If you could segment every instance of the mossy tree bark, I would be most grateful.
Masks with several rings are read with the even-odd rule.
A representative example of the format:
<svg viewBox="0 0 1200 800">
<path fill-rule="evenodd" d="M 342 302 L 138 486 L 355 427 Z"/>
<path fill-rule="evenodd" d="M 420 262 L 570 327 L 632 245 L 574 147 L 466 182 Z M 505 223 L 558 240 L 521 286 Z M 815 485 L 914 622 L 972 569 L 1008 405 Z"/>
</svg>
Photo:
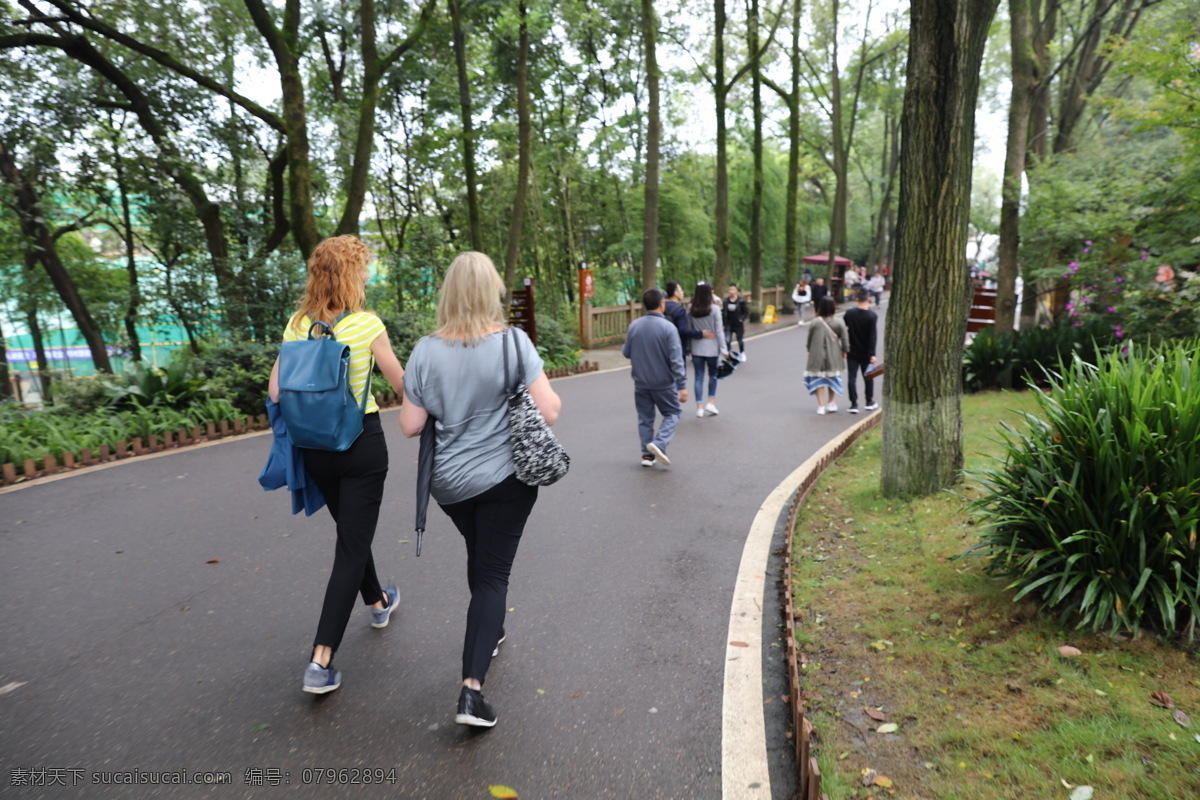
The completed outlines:
<svg viewBox="0 0 1200 800">
<path fill-rule="evenodd" d="M 904 106 L 895 284 L 889 310 L 889 333 L 884 350 L 889 375 L 884 385 L 885 416 L 881 489 L 886 496 L 931 494 L 957 482 L 962 464 L 961 364 L 970 286 L 965 260 L 979 69 L 990 24 L 999 0 L 913 0 Z"/>
<path fill-rule="evenodd" d="M 658 23 L 653 0 L 642 0 L 641 11 L 647 81 L 648 107 L 644 202 L 642 272 L 642 289 L 647 290 L 657 285 L 658 238 L 659 213 L 660 149 L 661 130 L 659 84 L 659 71 L 656 52 L 656 41 L 658 33 Z"/>
</svg>

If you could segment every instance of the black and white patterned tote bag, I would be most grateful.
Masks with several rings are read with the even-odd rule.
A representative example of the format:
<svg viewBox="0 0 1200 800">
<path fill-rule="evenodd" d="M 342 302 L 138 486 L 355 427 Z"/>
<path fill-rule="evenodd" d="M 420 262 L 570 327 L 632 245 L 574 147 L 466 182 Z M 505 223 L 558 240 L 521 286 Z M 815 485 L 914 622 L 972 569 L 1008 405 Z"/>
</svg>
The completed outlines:
<svg viewBox="0 0 1200 800">
<path fill-rule="evenodd" d="M 560 480 L 569 470 L 570 458 L 540 413 L 523 382 L 524 378 L 523 360 L 519 342 L 513 337 L 517 368 L 515 381 L 510 384 L 508 378 L 508 345 L 509 337 L 507 329 L 503 334 L 504 370 L 510 440 L 516 476 L 521 482 L 531 486 L 548 486 Z"/>
</svg>

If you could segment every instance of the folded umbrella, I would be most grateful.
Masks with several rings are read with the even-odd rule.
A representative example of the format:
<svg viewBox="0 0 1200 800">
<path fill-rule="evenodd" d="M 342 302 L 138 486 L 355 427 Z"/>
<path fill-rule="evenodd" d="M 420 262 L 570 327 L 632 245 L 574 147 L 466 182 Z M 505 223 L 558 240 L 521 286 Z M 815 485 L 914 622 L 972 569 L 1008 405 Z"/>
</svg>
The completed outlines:
<svg viewBox="0 0 1200 800">
<path fill-rule="evenodd" d="M 428 417 L 420 437 L 416 494 L 415 528 L 417 537 L 416 546 L 416 557 L 420 556 L 422 547 L 423 535 L 425 530 L 427 509 L 429 503 L 435 447 L 435 421 L 432 417 Z"/>
</svg>

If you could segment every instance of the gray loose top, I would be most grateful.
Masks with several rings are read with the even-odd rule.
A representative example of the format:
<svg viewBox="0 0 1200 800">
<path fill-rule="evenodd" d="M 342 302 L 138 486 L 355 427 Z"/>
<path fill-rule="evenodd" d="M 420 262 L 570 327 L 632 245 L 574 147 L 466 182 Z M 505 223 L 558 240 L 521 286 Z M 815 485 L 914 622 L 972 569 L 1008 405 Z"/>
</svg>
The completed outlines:
<svg viewBox="0 0 1200 800">
<path fill-rule="evenodd" d="M 719 356 L 725 349 L 725 345 L 720 303 L 715 300 L 709 314 L 704 317 L 693 317 L 689 306 L 687 310 L 686 323 L 689 328 L 701 331 L 710 330 L 714 332 L 715 338 L 710 339 L 706 338 L 691 339 L 690 347 L 692 356 L 709 357 Z"/>
<path fill-rule="evenodd" d="M 475 347 L 433 335 L 422 337 L 414 348 L 407 364 L 404 381 L 406 394 L 435 419 L 436 445 L 431 493 L 438 504 L 451 504 L 474 497 L 505 479 L 514 472 L 509 436 L 502 331 L 485 336 Z M 524 372 L 523 384 L 527 387 L 543 372 L 543 361 L 523 330 L 513 328 L 508 331 L 509 385 L 516 377 L 516 345 L 522 348 Z"/>
<path fill-rule="evenodd" d="M 849 351 L 849 339 L 847 330 L 843 320 L 836 317 L 819 317 L 808 323 L 808 336 L 807 340 L 808 354 L 804 376 L 831 377 L 841 374 L 844 368 L 844 353 Z M 829 325 L 822 324 L 822 320 Z"/>
</svg>

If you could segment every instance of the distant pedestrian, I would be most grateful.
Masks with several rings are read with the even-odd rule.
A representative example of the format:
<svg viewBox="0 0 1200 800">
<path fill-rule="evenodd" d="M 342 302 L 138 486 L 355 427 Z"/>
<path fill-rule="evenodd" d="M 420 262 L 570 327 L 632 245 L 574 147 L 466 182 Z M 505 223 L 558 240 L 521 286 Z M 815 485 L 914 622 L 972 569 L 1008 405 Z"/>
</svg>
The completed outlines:
<svg viewBox="0 0 1200 800">
<path fill-rule="evenodd" d="M 820 300 L 827 295 L 829 290 L 824 277 L 819 276 L 812 282 L 811 287 L 812 301 L 814 309 L 819 309 Z"/>
<path fill-rule="evenodd" d="M 700 281 L 693 293 L 687 316 L 687 325 L 694 330 L 713 332 L 714 336 L 695 340 L 692 344 L 692 360 L 694 371 L 694 388 L 697 417 L 704 417 L 706 413 L 714 416 L 720 414 L 714 402 L 718 381 L 717 370 L 719 357 L 727 355 L 729 351 L 723 334 L 720 308 L 715 304 L 711 285 Z M 708 402 L 704 401 L 705 372 L 708 376 Z"/>
<path fill-rule="evenodd" d="M 321 491 L 336 526 L 336 547 L 310 660 L 303 677 L 303 691 L 316 694 L 330 693 L 341 686 L 341 672 L 331 662 L 339 647 L 358 595 L 372 610 L 372 628 L 385 628 L 398 604 L 399 590 L 394 584 L 384 589 L 377 578 L 372 548 L 388 467 L 388 450 L 375 398 L 367 394 L 362 432 L 348 449 L 336 452 L 302 448 L 305 469 Z M 377 365 L 394 388 L 403 389 L 405 372 L 390 346 L 385 327 L 376 315 L 364 310 L 370 251 L 356 236 L 346 235 L 326 239 L 317 245 L 309 259 L 307 283 L 298 311 L 291 317 L 283 333 L 283 342 L 303 340 L 318 322 L 328 323 L 338 342 L 350 347 L 348 383 L 359 404 L 368 392 L 370 363 Z M 279 402 L 279 361 L 275 362 L 269 381 L 269 397 Z"/>
<path fill-rule="evenodd" d="M 662 313 L 663 293 L 655 288 L 643 293 L 643 304 L 646 314 L 633 322 L 628 329 L 621 353 L 631 361 L 631 374 L 634 382 L 642 467 L 652 467 L 656 461 L 664 465 L 671 464 L 666 452 L 673 437 L 682 412 L 681 405 L 687 398 L 686 389 L 677 388 L 686 378 L 682 348 L 678 329 Z M 655 432 L 656 409 L 663 417 L 661 425 Z"/>
<path fill-rule="evenodd" d="M 879 272 L 875 272 L 867 282 L 865 287 L 877 308 L 881 306 L 882 295 L 885 288 L 886 282 L 884 276 Z"/>
<path fill-rule="evenodd" d="M 519 378 L 548 425 L 556 423 L 562 404 L 543 371 L 543 361 L 523 330 L 507 327 L 504 303 L 505 285 L 491 260 L 480 252 L 467 252 L 456 257 L 446 273 L 437 307 L 439 329 L 418 341 L 411 354 L 400 418 L 402 432 L 409 437 L 420 435 L 430 417 L 434 418 L 435 444 L 431 495 L 462 534 L 467 550 L 467 581 L 470 592 L 462 655 L 462 678 L 455 723 L 479 727 L 494 727 L 498 716 L 480 693 L 489 665 L 505 638 L 504 624 L 510 573 L 526 523 L 538 496 L 538 488 L 517 480 L 513 461 L 506 399 L 516 376 L 516 348 L 520 348 L 525 373 Z"/>
<path fill-rule="evenodd" d="M 739 356 L 741 361 L 745 361 L 744 324 L 749 314 L 748 303 L 746 297 L 741 296 L 737 284 L 730 283 L 728 288 L 728 292 L 722 303 L 721 312 L 722 321 L 725 331 L 726 351 L 730 350 L 732 346 L 732 340 L 736 336 L 739 347 Z"/>
<path fill-rule="evenodd" d="M 855 297 L 857 307 L 844 313 L 844 323 L 848 332 L 849 346 L 847 359 L 848 381 L 849 413 L 858 414 L 857 375 L 861 371 L 864 379 L 866 411 L 876 410 L 878 406 L 874 401 L 874 380 L 865 378 L 869 367 L 877 361 L 875 354 L 877 342 L 877 314 L 869 309 L 869 292 L 861 287 Z"/>
<path fill-rule="evenodd" d="M 821 415 L 838 411 L 834 395 L 844 393 L 842 376 L 845 356 L 849 349 L 848 335 L 844 323 L 835 317 L 837 305 L 831 296 L 825 295 L 817 305 L 817 319 L 808 325 L 808 354 L 804 378 L 804 385 L 811 395 L 815 395 L 818 403 L 817 414 Z"/>
<path fill-rule="evenodd" d="M 812 302 L 812 290 L 807 279 L 801 278 L 796 285 L 792 295 L 792 299 L 795 304 L 798 321 L 798 325 L 803 325 L 805 308 Z"/>
</svg>

